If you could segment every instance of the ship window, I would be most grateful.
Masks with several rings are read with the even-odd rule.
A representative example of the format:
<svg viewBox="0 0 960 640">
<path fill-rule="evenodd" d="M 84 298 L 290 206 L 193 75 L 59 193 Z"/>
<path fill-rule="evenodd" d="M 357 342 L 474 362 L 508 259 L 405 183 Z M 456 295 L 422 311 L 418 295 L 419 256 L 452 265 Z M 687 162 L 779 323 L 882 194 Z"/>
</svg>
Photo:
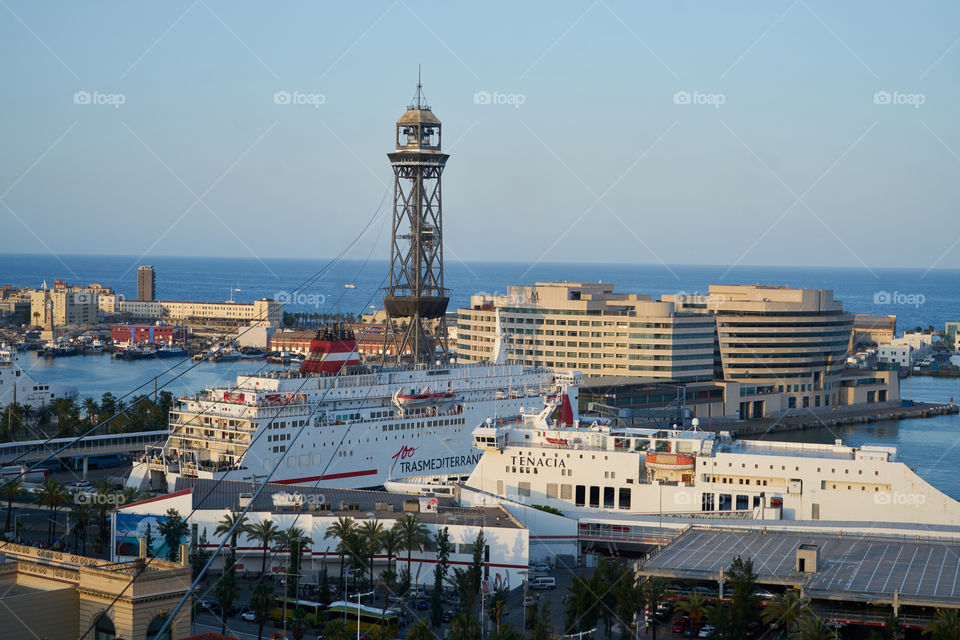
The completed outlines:
<svg viewBox="0 0 960 640">
<path fill-rule="evenodd" d="M 586 489 L 584 485 L 576 485 L 575 492 L 575 506 L 585 506 L 586 495 Z"/>
<path fill-rule="evenodd" d="M 615 487 L 604 487 L 603 492 L 604 508 L 612 509 L 616 505 L 614 504 L 615 496 Z"/>
<path fill-rule="evenodd" d="M 600 487 L 596 486 L 590 486 L 589 501 L 589 506 L 594 507 L 600 507 Z"/>
<path fill-rule="evenodd" d="M 571 485 L 567 484 L 562 484 L 560 487 L 560 498 L 564 500 L 570 500 L 572 496 L 572 489 Z"/>
<path fill-rule="evenodd" d="M 631 490 L 628 488 L 619 488 L 619 508 L 627 510 L 631 508 Z"/>
<path fill-rule="evenodd" d="M 546 497 L 549 498 L 554 498 L 554 499 L 558 497 L 558 485 L 555 483 L 547 483 L 546 488 Z"/>
</svg>

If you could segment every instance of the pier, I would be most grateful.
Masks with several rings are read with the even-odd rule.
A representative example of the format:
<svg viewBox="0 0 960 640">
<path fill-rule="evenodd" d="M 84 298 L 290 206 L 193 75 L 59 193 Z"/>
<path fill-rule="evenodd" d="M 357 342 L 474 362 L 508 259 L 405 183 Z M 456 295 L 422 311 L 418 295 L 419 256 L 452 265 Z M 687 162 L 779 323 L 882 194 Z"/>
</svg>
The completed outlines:
<svg viewBox="0 0 960 640">
<path fill-rule="evenodd" d="M 860 405 L 818 410 L 804 409 L 778 416 L 743 421 L 731 424 L 714 423 L 710 428 L 715 431 L 728 431 L 736 437 L 747 437 L 774 432 L 792 431 L 826 427 L 830 428 L 858 424 L 909 419 L 929 418 L 940 415 L 957 414 L 960 407 L 954 404 L 918 402 L 914 403 L 887 403 L 872 405 Z"/>
</svg>

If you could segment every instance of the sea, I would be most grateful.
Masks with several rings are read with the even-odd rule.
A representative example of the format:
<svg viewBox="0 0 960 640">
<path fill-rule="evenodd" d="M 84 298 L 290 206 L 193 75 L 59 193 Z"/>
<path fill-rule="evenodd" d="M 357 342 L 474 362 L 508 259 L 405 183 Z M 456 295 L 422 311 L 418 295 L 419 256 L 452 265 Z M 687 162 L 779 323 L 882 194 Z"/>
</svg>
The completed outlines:
<svg viewBox="0 0 960 640">
<path fill-rule="evenodd" d="M 464 262 L 447 259 L 444 285 L 452 290 L 450 309 L 467 306 L 472 294 L 507 295 L 507 286 L 547 281 L 610 282 L 618 292 L 651 294 L 655 298 L 668 293 L 705 294 L 710 284 L 772 284 L 831 289 L 849 312 L 897 315 L 898 330 L 932 326 L 942 331 L 945 322 L 960 319 L 960 271 L 946 270 L 786 267 L 622 264 L 584 263 Z M 267 296 L 285 301 L 284 310 L 323 314 L 360 314 L 379 306 L 388 271 L 386 260 L 372 260 L 152 257 L 158 299 L 175 300 L 248 302 Z M 80 397 L 98 397 L 108 391 L 119 397 L 153 392 L 154 386 L 187 396 L 211 385 L 232 383 L 238 375 L 276 367 L 261 360 L 195 363 L 158 360 L 122 361 L 99 355 L 44 359 L 31 352 L 22 354 L 20 364 L 41 382 L 62 382 L 78 388 Z M 829 443 L 840 437 L 848 445 L 877 444 L 899 447 L 901 460 L 943 492 L 960 501 L 960 476 L 954 469 L 960 457 L 960 415 L 945 416 L 772 434 L 771 439 Z M 75 284 L 99 283 L 131 298 L 136 296 L 136 267 L 144 261 L 131 256 L 0 254 L 0 285 L 38 286 L 59 279 Z M 960 378 L 915 377 L 901 380 L 902 398 L 931 402 L 960 401 Z"/>
</svg>

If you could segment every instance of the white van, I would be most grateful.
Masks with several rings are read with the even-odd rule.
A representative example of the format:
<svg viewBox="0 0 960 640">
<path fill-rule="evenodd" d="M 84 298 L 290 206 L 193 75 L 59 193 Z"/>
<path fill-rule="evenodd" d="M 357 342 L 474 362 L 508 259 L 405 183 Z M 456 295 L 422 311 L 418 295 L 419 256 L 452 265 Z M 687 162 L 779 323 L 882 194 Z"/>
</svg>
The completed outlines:
<svg viewBox="0 0 960 640">
<path fill-rule="evenodd" d="M 556 589 L 556 580 L 554 577 L 542 576 L 534 579 L 530 584 L 530 589 Z"/>
</svg>

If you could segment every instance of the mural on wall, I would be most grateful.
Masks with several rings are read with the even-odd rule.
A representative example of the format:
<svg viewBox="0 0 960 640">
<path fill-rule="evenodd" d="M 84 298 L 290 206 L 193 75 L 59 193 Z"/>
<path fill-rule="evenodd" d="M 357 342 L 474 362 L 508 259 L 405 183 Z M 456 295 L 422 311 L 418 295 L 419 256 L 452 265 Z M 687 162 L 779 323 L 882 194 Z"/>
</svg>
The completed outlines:
<svg viewBox="0 0 960 640">
<path fill-rule="evenodd" d="M 160 516 L 148 514 L 125 513 L 120 511 L 115 514 L 114 558 L 127 557 L 137 557 L 139 553 L 139 538 L 148 538 L 149 554 L 156 557 L 165 558 L 167 553 L 167 545 L 165 540 L 160 534 L 158 525 L 166 520 L 166 516 Z M 188 543 L 188 537 L 182 537 L 181 543 Z"/>
</svg>

